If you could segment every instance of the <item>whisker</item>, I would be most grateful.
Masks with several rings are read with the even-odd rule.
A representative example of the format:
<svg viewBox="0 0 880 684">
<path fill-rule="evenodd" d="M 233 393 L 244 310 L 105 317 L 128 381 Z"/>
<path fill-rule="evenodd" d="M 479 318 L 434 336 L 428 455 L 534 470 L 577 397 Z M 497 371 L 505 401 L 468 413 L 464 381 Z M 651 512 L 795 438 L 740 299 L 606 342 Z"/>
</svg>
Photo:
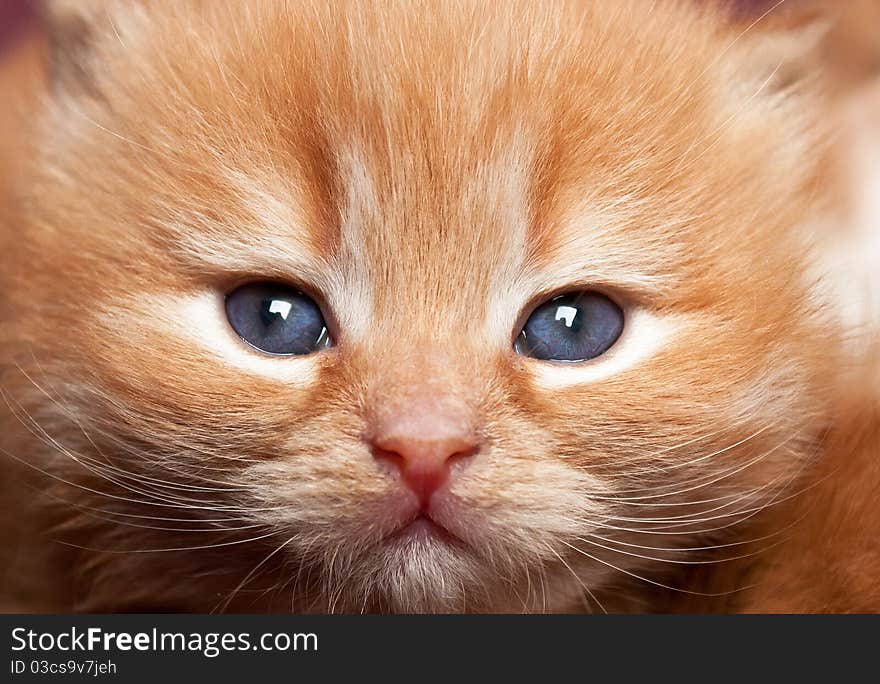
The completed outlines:
<svg viewBox="0 0 880 684">
<path fill-rule="evenodd" d="M 722 454 L 744 445 L 772 427 L 767 425 L 735 443 L 684 463 L 671 466 L 668 471 L 694 465 Z M 597 494 L 594 498 L 598 501 L 629 502 L 673 496 L 698 489 L 705 485 L 698 487 L 657 494 L 629 497 L 604 497 Z M 657 488 L 681 486 L 682 483 L 671 483 Z M 697 481 L 704 477 L 716 477 L 715 473 L 695 478 L 691 482 Z M 709 485 L 730 475 L 725 475 L 704 484 Z M 644 491 L 642 490 L 621 490 L 622 492 L 629 491 Z M 729 474 L 734 474 L 739 471 L 735 471 Z"/>
<path fill-rule="evenodd" d="M 615 548 L 611 546 L 607 546 L 583 537 L 577 537 L 577 540 L 616 553 L 645 560 L 661 563 L 667 563 L 683 565 L 711 565 L 734 561 L 752 557 L 769 549 L 779 545 L 784 540 L 778 541 L 761 550 L 743 554 L 721 558 L 698 560 L 666 559 L 637 553 Z M 588 535 L 592 537 L 595 535 Z"/>
<path fill-rule="evenodd" d="M 141 529 L 147 529 L 176 532 L 210 533 L 225 532 L 238 532 L 263 526 L 256 523 L 231 527 L 216 527 L 216 521 L 198 518 L 180 519 L 171 519 L 146 516 L 134 516 L 130 514 L 114 511 L 109 511 L 88 506 L 58 497 L 48 492 L 42 491 L 40 494 L 65 505 L 76 509 L 90 517 L 119 525 Z M 207 526 L 203 528 L 192 528 L 170 527 L 137 524 L 124 520 L 119 520 L 117 516 L 131 517 L 155 520 L 159 522 L 175 521 L 193 524 L 201 523 Z M 224 519 L 223 522 L 248 522 L 245 517 Z"/>
<path fill-rule="evenodd" d="M 270 553 L 252 569 L 229 595 L 225 600 L 218 604 L 210 611 L 211 613 L 220 612 L 224 612 L 237 594 L 250 580 L 260 568 L 289 544 L 296 538 L 296 534 L 286 541 L 282 543 Z"/>
<path fill-rule="evenodd" d="M 110 464 L 110 462 L 94 442 L 77 414 L 72 411 L 35 380 L 27 372 L 20 364 L 16 363 L 16 367 L 29 383 L 75 424 L 80 431 L 96 451 L 110 466 L 124 473 L 128 472 Z M 108 433 L 92 428 L 105 436 L 113 439 L 117 445 L 123 447 L 127 452 L 139 457 L 144 457 L 143 453 L 132 449 Z M 200 477 L 203 481 L 207 481 L 211 484 L 219 484 L 223 486 L 215 491 L 232 491 L 241 489 L 227 482 L 213 481 Z M 195 490 L 214 491 L 210 488 L 201 488 L 195 485 L 175 483 L 159 480 L 157 482 L 177 487 L 187 487 Z M 174 468 L 168 468 L 169 464 L 162 464 L 165 468 L 188 478 L 192 478 L 192 473 L 179 471 Z M 31 417 L 20 403 L 16 402 L 26 416 L 32 420 L 35 425 L 39 427 L 37 421 Z M 41 368 L 38 358 L 32 356 L 34 362 L 37 367 Z M 11 400 L 7 398 L 7 405 Z M 221 468 L 220 472 L 225 472 Z"/>
<path fill-rule="evenodd" d="M 593 601 L 597 604 L 604 614 L 607 614 L 607 611 L 599 600 L 595 596 L 589 588 L 585 585 L 581 579 L 564 559 L 561 555 L 548 545 L 545 544 L 546 548 L 551 551 L 568 570 Z"/>
<path fill-rule="evenodd" d="M 686 594 L 715 598 L 729 595 L 743 591 L 753 587 L 749 586 L 743 587 L 730 591 L 717 593 L 709 593 L 683 589 L 675 587 L 653 580 L 649 579 L 630 571 L 621 568 L 611 563 L 590 554 L 583 550 L 578 548 L 562 539 L 562 543 L 574 551 L 592 560 L 640 581 L 669 590 Z"/>
<path fill-rule="evenodd" d="M 124 550 L 116 549 L 101 549 L 83 546 L 57 539 L 53 541 L 62 545 L 97 553 L 118 554 L 140 554 L 155 553 L 180 552 L 202 550 L 232 546 L 250 543 L 274 536 L 275 532 L 270 532 L 260 536 L 205 545 L 152 549 L 128 549 Z"/>
<path fill-rule="evenodd" d="M 694 516 L 703 515 L 735 505 L 744 496 L 740 494 L 733 500 L 715 507 L 702 510 L 698 512 L 679 515 L 650 518 L 609 515 L 606 519 L 624 522 L 641 522 L 659 524 L 665 524 L 671 522 L 693 520 Z M 736 465 L 719 475 L 713 475 L 709 480 L 698 485 L 681 490 L 677 493 L 681 494 L 702 489 L 710 485 L 718 483 L 751 467 L 767 458 L 777 450 L 785 446 L 792 439 L 789 438 L 744 464 Z M 757 488 L 752 492 L 757 492 L 773 484 L 775 480 Z M 720 501 L 731 497 L 719 497 Z M 631 504 L 641 507 L 641 503 Z"/>
<path fill-rule="evenodd" d="M 131 503 L 139 505 L 166 508 L 177 508 L 187 510 L 199 510 L 219 512 L 237 512 L 237 508 L 230 506 L 198 506 L 190 504 L 170 503 L 165 504 L 153 501 L 145 501 L 117 495 L 94 489 L 85 485 L 68 480 L 20 458 L 16 456 L 7 450 L 0 448 L 0 453 L 33 470 L 49 478 L 65 485 L 109 499 Z M 284 506 L 268 508 L 249 508 L 249 512 L 266 512 L 284 510 Z"/>
</svg>

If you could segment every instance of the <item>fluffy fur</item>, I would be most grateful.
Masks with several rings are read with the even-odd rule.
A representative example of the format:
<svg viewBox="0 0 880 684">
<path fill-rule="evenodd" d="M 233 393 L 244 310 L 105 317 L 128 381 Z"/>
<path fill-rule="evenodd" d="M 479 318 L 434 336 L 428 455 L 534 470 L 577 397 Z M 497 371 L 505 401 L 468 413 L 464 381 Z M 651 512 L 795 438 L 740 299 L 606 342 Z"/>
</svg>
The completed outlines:
<svg viewBox="0 0 880 684">
<path fill-rule="evenodd" d="M 32 162 L 2 231 L 0 282 L 0 434 L 6 606 L 35 610 L 337 611 L 868 610 L 879 608 L 877 548 L 835 544 L 828 552 L 861 578 L 822 602 L 807 601 L 813 589 L 763 595 L 745 585 L 793 587 L 778 553 L 804 516 L 792 502 L 842 497 L 878 519 L 872 499 L 822 478 L 838 459 L 846 462 L 852 487 L 876 467 L 876 415 L 841 386 L 855 374 L 864 385 L 866 307 L 851 306 L 863 293 L 841 289 L 841 264 L 827 256 L 842 214 L 838 184 L 830 182 L 829 122 L 821 83 L 802 70 L 806 40 L 792 40 L 787 26 L 742 23 L 715 7 L 671 0 L 551 3 L 415 3 L 187 2 L 59 4 L 53 43 L 56 77 L 38 128 Z M 363 438 L 376 418 L 427 398 L 463 406 L 480 436 L 479 454 L 449 483 L 440 513 L 461 544 L 393 541 L 400 482 L 378 467 Z M 222 295 L 253 277 L 282 279 L 310 291 L 326 310 L 338 344 L 314 356 L 281 360 L 260 356 L 242 345 L 223 318 Z M 529 308 L 552 294 L 587 287 L 607 292 L 626 306 L 625 335 L 609 354 L 579 367 L 557 366 L 513 355 L 511 343 Z"/>
</svg>

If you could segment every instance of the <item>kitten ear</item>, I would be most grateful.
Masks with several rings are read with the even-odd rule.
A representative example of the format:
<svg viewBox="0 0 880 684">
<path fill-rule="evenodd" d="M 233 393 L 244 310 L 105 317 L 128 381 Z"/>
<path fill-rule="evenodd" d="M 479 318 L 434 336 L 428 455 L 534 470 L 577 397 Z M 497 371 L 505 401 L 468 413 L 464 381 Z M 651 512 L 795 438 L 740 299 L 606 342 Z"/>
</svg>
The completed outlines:
<svg viewBox="0 0 880 684">
<path fill-rule="evenodd" d="M 840 4 L 823 0 L 728 0 L 731 21 L 740 32 L 737 37 L 738 47 L 746 52 L 748 62 L 752 67 L 751 77 L 758 80 L 771 92 L 783 90 L 805 79 L 822 73 L 824 64 L 823 54 L 829 37 L 840 18 Z"/>
<path fill-rule="evenodd" d="M 41 7 L 48 33 L 50 68 L 50 75 L 53 86 L 68 87 L 74 85 L 88 87 L 90 81 L 92 44 L 94 37 L 93 25 L 104 6 L 103 0 L 44 0 Z"/>
<path fill-rule="evenodd" d="M 766 78 L 773 74 L 768 85 L 780 89 L 807 79 L 820 80 L 825 90 L 832 94 L 845 93 L 848 88 L 880 75 L 880 2 L 875 0 L 750 0 L 713 0 L 725 5 L 735 29 L 742 33 L 738 41 L 748 52 L 749 60 L 754 64 L 756 75 Z"/>
<path fill-rule="evenodd" d="M 95 77 L 99 59 L 99 43 L 105 38 L 114 37 L 122 42 L 121 34 L 130 17 L 137 13 L 137 3 L 132 0 L 42 0 L 41 7 L 48 34 L 50 70 L 50 78 L 54 88 L 96 94 Z"/>
</svg>

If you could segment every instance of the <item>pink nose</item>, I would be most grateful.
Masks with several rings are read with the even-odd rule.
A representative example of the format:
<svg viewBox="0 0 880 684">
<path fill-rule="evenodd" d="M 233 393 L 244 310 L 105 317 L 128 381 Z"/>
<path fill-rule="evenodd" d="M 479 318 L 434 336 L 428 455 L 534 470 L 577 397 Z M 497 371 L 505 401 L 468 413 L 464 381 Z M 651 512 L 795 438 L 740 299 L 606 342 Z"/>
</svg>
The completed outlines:
<svg viewBox="0 0 880 684">
<path fill-rule="evenodd" d="M 390 464 L 399 471 L 402 479 L 410 489 L 418 495 L 423 507 L 427 507 L 432 495 L 448 481 L 453 463 L 465 460 L 474 455 L 478 448 L 477 441 L 469 422 L 461 410 L 451 410 L 449 406 L 438 406 L 435 402 L 428 405 L 411 405 L 400 411 L 386 416 L 375 422 L 371 442 L 374 456 L 380 461 Z"/>
</svg>

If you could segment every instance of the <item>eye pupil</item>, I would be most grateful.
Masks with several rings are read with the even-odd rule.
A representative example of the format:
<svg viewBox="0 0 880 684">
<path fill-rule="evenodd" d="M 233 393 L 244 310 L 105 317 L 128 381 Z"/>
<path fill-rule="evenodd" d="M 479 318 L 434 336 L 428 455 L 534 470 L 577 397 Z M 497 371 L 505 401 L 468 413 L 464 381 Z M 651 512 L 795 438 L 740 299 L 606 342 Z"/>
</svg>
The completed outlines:
<svg viewBox="0 0 880 684">
<path fill-rule="evenodd" d="M 311 353 L 330 344 L 323 316 L 317 304 L 308 296 L 292 287 L 272 282 L 248 284 L 239 288 L 226 297 L 226 313 L 231 326 L 240 337 L 251 346 L 268 354 L 281 355 L 299 355 Z"/>
<path fill-rule="evenodd" d="M 587 291 L 556 297 L 541 305 L 531 314 L 514 345 L 515 351 L 520 354 L 542 360 L 575 362 L 588 360 L 601 355 L 617 341 L 623 329 L 623 312 L 611 299 L 597 292 Z"/>
</svg>

